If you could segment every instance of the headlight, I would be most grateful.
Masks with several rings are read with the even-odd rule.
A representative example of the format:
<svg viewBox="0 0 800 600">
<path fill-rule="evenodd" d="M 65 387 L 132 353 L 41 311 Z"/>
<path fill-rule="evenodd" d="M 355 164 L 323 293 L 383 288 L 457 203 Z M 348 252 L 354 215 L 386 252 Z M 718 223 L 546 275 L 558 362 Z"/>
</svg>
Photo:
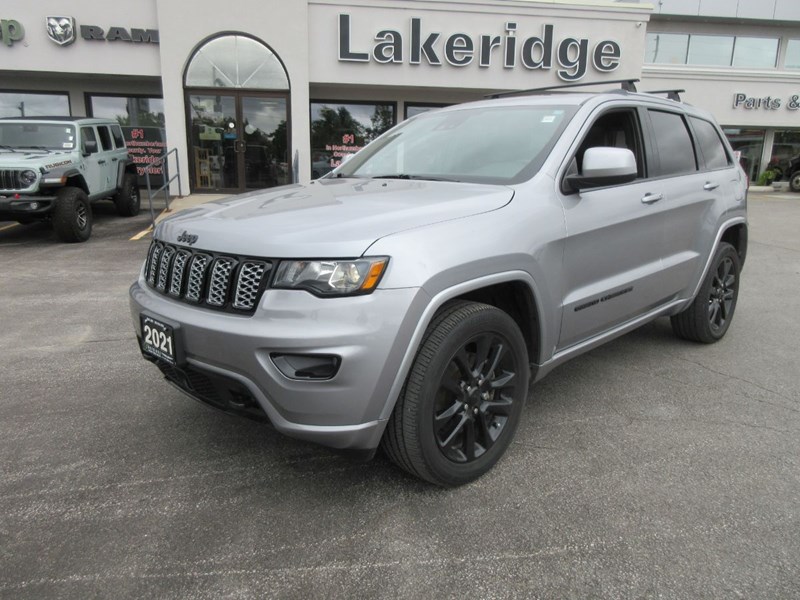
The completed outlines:
<svg viewBox="0 0 800 600">
<path fill-rule="evenodd" d="M 25 170 L 20 173 L 20 180 L 22 184 L 26 187 L 28 187 L 34 183 L 37 179 L 37 175 L 35 171 L 31 170 Z"/>
<path fill-rule="evenodd" d="M 377 285 L 388 263 L 388 257 L 374 257 L 352 260 L 316 260 L 284 261 L 279 264 L 272 287 L 286 289 L 303 289 L 320 296 L 331 296 L 354 295 L 371 293 Z"/>
</svg>

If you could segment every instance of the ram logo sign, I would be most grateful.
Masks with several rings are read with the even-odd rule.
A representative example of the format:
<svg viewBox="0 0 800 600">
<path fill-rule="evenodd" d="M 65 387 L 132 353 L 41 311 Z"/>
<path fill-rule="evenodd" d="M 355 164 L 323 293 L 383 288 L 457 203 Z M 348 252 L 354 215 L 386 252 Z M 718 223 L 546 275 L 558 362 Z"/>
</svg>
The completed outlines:
<svg viewBox="0 0 800 600">
<path fill-rule="evenodd" d="M 75 20 L 73 17 L 59 16 L 48 16 L 46 19 L 46 27 L 49 39 L 59 45 L 62 46 L 68 45 L 75 41 Z"/>
</svg>

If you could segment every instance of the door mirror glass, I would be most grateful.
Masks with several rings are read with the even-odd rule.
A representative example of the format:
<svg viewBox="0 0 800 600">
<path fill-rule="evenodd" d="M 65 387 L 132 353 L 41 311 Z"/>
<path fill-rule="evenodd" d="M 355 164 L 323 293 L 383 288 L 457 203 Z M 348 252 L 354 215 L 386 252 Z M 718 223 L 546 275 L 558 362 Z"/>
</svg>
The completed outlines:
<svg viewBox="0 0 800 600">
<path fill-rule="evenodd" d="M 577 191 L 588 188 L 623 184 L 633 181 L 637 178 L 637 168 L 635 156 L 632 151 L 626 148 L 604 147 L 594 147 L 586 150 L 583 159 L 583 168 L 580 174 L 568 174 L 565 179 L 570 190 Z"/>
<path fill-rule="evenodd" d="M 85 156 L 98 152 L 98 145 L 96 140 L 86 140 L 83 144 L 83 152 Z"/>
</svg>

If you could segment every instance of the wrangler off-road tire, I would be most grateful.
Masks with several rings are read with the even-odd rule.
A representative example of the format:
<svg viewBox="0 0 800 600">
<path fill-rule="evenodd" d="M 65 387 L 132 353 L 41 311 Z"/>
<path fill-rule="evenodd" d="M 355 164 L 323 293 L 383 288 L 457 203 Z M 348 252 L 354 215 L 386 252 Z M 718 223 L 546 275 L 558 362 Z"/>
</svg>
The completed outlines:
<svg viewBox="0 0 800 600">
<path fill-rule="evenodd" d="M 120 216 L 129 217 L 138 215 L 140 210 L 140 193 L 136 175 L 127 172 L 124 176 L 122 186 L 113 199 L 117 212 Z"/>
<path fill-rule="evenodd" d="M 506 313 L 490 305 L 460 301 L 445 305 L 428 328 L 382 439 L 382 447 L 391 460 L 411 474 L 441 486 L 456 486 L 473 480 L 490 470 L 510 444 L 520 420 L 528 389 L 529 367 L 525 341 L 515 321 Z"/>
<path fill-rule="evenodd" d="M 64 187 L 58 191 L 55 205 L 52 215 L 52 224 L 57 237 L 64 242 L 74 243 L 87 241 L 91 234 L 93 220 L 91 208 L 88 198 L 82 189 L 74 187 Z"/>
</svg>

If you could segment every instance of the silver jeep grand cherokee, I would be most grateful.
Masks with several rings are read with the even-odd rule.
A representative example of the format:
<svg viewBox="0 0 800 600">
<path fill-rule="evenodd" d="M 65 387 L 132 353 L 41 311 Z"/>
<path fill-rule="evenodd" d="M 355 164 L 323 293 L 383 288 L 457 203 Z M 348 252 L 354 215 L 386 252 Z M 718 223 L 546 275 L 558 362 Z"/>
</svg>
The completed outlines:
<svg viewBox="0 0 800 600">
<path fill-rule="evenodd" d="M 448 486 L 469 482 L 491 468 L 508 447 L 518 426 L 531 379 L 537 380 L 563 362 L 658 317 L 669 316 L 677 336 L 700 342 L 717 342 L 726 332 L 733 316 L 747 243 L 745 178 L 717 124 L 708 113 L 656 95 L 617 90 L 605 93 L 544 93 L 469 103 L 421 115 L 394 127 L 322 180 L 234 197 L 182 212 L 158 225 L 141 274 L 130 290 L 133 319 L 144 356 L 157 365 L 168 381 L 191 396 L 223 410 L 264 419 L 289 436 L 372 456 L 379 445 L 398 466 L 433 483 Z"/>
</svg>

